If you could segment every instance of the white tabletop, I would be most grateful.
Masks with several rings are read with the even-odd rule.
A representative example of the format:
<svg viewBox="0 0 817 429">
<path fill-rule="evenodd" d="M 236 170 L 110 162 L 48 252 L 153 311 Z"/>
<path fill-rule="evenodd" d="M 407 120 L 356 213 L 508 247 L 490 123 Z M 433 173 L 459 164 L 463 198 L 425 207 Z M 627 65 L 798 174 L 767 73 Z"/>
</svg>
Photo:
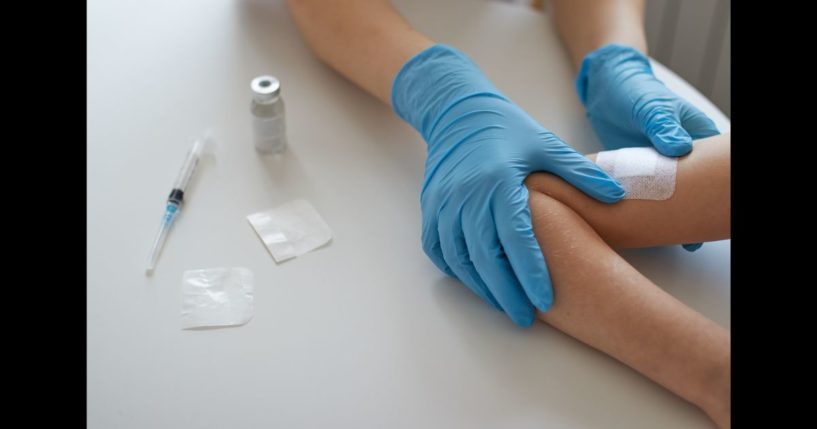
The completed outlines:
<svg viewBox="0 0 817 429">
<path fill-rule="evenodd" d="M 524 331 L 436 269 L 421 251 L 419 197 L 425 151 L 421 138 L 385 106 L 321 64 L 302 41 L 283 2 L 120 0 L 91 0 L 88 9 L 88 183 L 87 388 L 89 428 L 424 427 L 499 427 L 712 428 L 702 412 L 620 363 L 541 323 Z M 496 85 L 546 126 L 584 153 L 600 150 L 573 90 L 573 72 L 546 16 L 516 6 L 469 0 L 447 1 L 400 1 L 398 7 L 418 29 L 471 55 Z M 627 260 L 667 291 L 728 329 L 730 314 L 730 246 L 726 241 L 707 244 L 694 254 L 675 247 L 625 252 Z M 181 331 L 179 286 L 185 269 L 243 265 L 255 273 L 255 317 L 244 327 Z M 335 232 L 330 246 L 276 265 L 244 217 L 300 197 L 311 201 Z M 153 277 L 144 276 L 144 266 L 169 189 L 193 136 L 210 127 L 222 143 L 216 158 L 203 161 Z M 249 81 L 264 72 L 281 78 L 291 150 L 277 160 L 257 156 L 251 142 Z M 724 131 L 730 127 L 726 118 L 678 77 L 656 65 L 666 83 L 709 113 Z"/>
</svg>

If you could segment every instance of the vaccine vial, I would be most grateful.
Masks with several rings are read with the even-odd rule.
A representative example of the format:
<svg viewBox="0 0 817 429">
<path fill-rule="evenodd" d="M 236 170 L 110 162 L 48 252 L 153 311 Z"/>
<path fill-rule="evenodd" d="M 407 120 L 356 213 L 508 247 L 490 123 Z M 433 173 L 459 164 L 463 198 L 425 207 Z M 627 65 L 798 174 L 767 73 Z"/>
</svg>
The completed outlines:
<svg viewBox="0 0 817 429">
<path fill-rule="evenodd" d="M 254 140 L 256 149 L 262 153 L 277 153 L 283 151 L 287 145 L 285 122 L 285 111 L 284 104 L 281 94 L 280 82 L 275 77 L 268 75 L 263 75 L 252 80 L 251 87 L 253 94 L 251 105 L 251 111 L 253 118 Z"/>
</svg>

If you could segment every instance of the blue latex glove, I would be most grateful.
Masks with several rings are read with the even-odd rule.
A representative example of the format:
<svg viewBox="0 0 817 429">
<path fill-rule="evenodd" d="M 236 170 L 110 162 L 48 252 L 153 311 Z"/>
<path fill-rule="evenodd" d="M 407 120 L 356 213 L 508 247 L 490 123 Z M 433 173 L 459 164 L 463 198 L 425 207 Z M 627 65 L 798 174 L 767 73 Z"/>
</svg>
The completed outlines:
<svg viewBox="0 0 817 429">
<path fill-rule="evenodd" d="M 595 164 L 576 152 L 500 93 L 464 54 L 449 46 L 435 45 L 412 57 L 395 77 L 392 89 L 392 104 L 396 113 L 420 132 L 427 143 L 428 155 L 421 195 L 423 249 L 439 269 L 461 281 L 484 300 L 505 313 L 519 326 L 530 326 L 535 318 L 535 308 L 546 312 L 554 301 L 548 270 L 532 229 L 525 178 L 534 171 L 547 171 L 559 176 L 591 196 L 605 202 L 616 202 L 624 196 L 624 189 Z"/>
<path fill-rule="evenodd" d="M 580 99 L 585 106 L 593 128 L 604 146 L 609 150 L 637 146 L 653 146 L 665 156 L 681 156 L 691 152 L 693 139 L 700 139 L 720 134 L 714 122 L 690 103 L 676 95 L 654 76 L 648 58 L 637 50 L 629 46 L 610 44 L 591 52 L 584 58 L 576 82 L 576 86 Z M 701 247 L 701 243 L 684 244 L 685 250 L 694 251 Z"/>
</svg>

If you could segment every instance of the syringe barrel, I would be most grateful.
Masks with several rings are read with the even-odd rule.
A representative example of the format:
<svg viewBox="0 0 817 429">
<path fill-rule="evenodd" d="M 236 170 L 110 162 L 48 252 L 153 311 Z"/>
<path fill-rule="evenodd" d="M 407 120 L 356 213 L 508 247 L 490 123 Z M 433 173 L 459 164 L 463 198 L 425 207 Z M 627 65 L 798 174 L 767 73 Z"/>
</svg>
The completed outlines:
<svg viewBox="0 0 817 429">
<path fill-rule="evenodd" d="M 187 154 L 181 170 L 174 184 L 173 189 L 177 189 L 183 192 L 185 191 L 188 185 L 201 156 L 203 143 L 201 139 L 197 139 Z"/>
</svg>

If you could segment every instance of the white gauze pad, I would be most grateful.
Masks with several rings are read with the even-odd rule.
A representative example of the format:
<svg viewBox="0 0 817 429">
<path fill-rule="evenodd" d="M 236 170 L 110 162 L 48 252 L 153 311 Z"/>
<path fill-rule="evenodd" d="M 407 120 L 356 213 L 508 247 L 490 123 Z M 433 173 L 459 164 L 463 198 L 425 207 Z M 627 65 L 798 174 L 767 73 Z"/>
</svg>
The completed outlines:
<svg viewBox="0 0 817 429">
<path fill-rule="evenodd" d="M 654 149 L 647 147 L 637 147 L 599 152 L 595 162 L 610 175 L 621 183 L 626 191 L 625 199 L 658 200 L 667 200 L 673 195 L 675 187 L 677 167 L 677 158 L 663 156 Z"/>
</svg>

